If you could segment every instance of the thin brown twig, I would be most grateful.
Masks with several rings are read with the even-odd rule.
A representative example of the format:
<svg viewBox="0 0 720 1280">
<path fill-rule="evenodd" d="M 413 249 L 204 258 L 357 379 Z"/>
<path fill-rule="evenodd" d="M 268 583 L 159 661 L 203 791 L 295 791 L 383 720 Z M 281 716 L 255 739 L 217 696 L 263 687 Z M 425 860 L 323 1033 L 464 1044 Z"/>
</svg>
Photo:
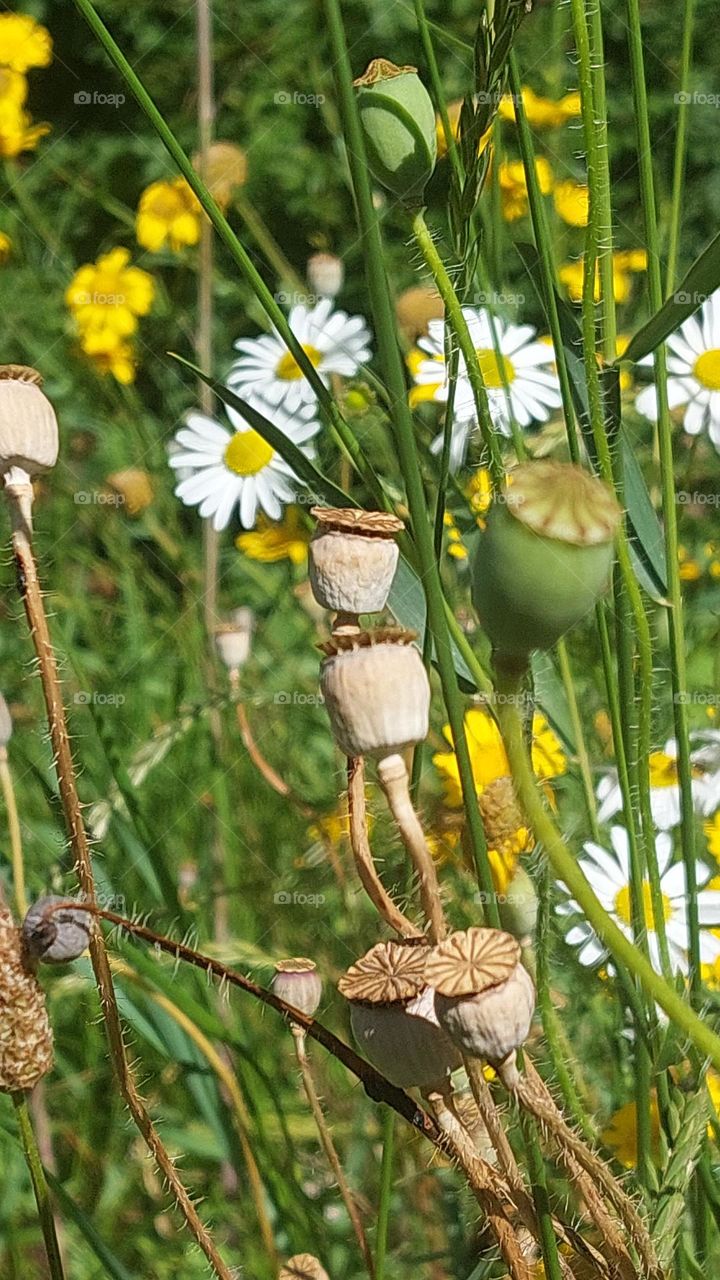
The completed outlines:
<svg viewBox="0 0 720 1280">
<path fill-rule="evenodd" d="M 359 878 L 368 896 L 383 920 L 402 937 L 412 938 L 423 936 L 421 931 L 401 912 L 381 882 L 374 862 L 368 836 L 365 794 L 365 767 L 363 757 L 348 758 L 348 808 L 351 846 Z"/>
<path fill-rule="evenodd" d="M 45 700 L 55 766 L 67 832 L 81 889 L 90 903 L 95 903 L 95 887 L 91 856 L 82 816 L 56 659 L 47 623 L 32 545 L 28 515 L 33 491 L 29 485 L 18 487 L 26 491 L 18 494 L 8 487 L 13 528 L 12 540 L 20 591 L 36 653 Z M 126 1054 L 123 1031 L 103 936 L 99 930 L 93 930 L 89 943 L 91 960 L 101 1002 L 112 1062 L 121 1093 L 133 1119 L 175 1199 L 191 1233 L 221 1280 L 232 1278 L 158 1134 L 140 1095 Z"/>
<path fill-rule="evenodd" d="M 316 1090 L 311 1065 L 305 1048 L 305 1032 L 302 1028 L 293 1026 L 292 1030 L 297 1058 L 307 1099 L 318 1133 L 322 1147 L 335 1178 L 366 1265 L 369 1276 L 374 1280 L 375 1272 L 374 1262 L 360 1213 L 352 1191 L 348 1183 Z"/>
<path fill-rule="evenodd" d="M 283 798 L 287 800 L 306 818 L 316 818 L 319 812 L 299 797 L 290 786 L 264 757 L 255 740 L 244 704 L 238 700 L 235 704 L 237 721 L 243 741 L 252 762 L 272 789 Z"/>
</svg>

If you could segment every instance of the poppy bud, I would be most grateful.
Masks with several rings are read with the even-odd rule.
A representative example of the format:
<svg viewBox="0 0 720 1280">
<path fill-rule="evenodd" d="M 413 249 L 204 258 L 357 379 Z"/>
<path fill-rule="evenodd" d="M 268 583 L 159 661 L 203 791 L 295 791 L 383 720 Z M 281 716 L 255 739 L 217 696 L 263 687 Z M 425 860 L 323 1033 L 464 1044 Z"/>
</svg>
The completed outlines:
<svg viewBox="0 0 720 1280">
<path fill-rule="evenodd" d="M 493 503 L 473 564 L 473 600 L 483 626 L 501 659 L 519 661 L 524 667 L 532 649 L 548 649 L 586 616 L 606 589 L 613 560 L 614 541 L 622 514 L 614 495 L 605 483 L 576 465 L 536 459 L 513 469 L 507 491 Z"/>
<path fill-rule="evenodd" d="M 416 205 L 422 202 L 425 187 L 433 172 L 437 154 L 435 115 L 431 99 L 413 66 L 398 67 L 383 58 L 371 61 L 364 75 L 354 82 L 358 92 L 358 106 L 364 135 L 369 167 L 377 180 L 407 204 Z"/>
</svg>

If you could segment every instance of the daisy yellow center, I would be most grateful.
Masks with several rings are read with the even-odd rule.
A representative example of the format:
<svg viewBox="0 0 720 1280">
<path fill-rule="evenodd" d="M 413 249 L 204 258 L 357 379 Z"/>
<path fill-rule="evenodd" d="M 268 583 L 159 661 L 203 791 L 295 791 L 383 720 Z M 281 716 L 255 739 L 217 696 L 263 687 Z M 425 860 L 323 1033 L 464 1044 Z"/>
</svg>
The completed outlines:
<svg viewBox="0 0 720 1280">
<path fill-rule="evenodd" d="M 476 353 L 485 386 L 491 389 L 498 389 L 511 384 L 515 378 L 515 370 L 511 361 L 506 357 L 501 355 L 499 359 L 494 350 L 490 349 L 477 349 Z"/>
<path fill-rule="evenodd" d="M 720 348 L 715 348 L 702 353 L 695 362 L 693 372 L 698 381 L 706 388 L 713 391 L 720 390 Z"/>
<path fill-rule="evenodd" d="M 253 429 L 235 433 L 225 450 L 224 461 L 227 468 L 239 476 L 249 476 L 257 474 L 264 469 L 271 460 L 273 455 L 273 448 Z"/>
<path fill-rule="evenodd" d="M 294 356 L 288 351 L 282 356 L 275 370 L 277 377 L 285 381 L 292 381 L 297 380 L 304 376 Z M 313 367 L 317 368 L 321 362 L 322 354 L 316 347 L 308 344 L 302 348 Z"/>
<path fill-rule="evenodd" d="M 615 898 L 615 911 L 620 920 L 628 926 L 632 925 L 632 917 L 631 894 L 630 885 L 622 887 Z M 642 888 L 642 909 L 644 926 L 649 930 L 654 931 L 656 927 L 652 903 L 651 887 L 648 881 L 644 881 Z M 672 915 L 672 908 L 670 900 L 667 895 L 661 894 L 663 917 L 664 921 L 668 921 Z"/>
</svg>

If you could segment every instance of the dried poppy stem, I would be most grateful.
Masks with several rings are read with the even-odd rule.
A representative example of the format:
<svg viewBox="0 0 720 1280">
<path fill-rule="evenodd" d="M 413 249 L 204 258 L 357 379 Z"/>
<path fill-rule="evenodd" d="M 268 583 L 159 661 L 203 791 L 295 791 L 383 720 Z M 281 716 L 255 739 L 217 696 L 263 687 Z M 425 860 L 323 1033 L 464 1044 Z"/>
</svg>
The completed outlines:
<svg viewBox="0 0 720 1280">
<path fill-rule="evenodd" d="M 91 856 L 82 816 L 56 660 L 43 603 L 31 538 L 32 485 L 6 486 L 12 518 L 12 542 L 20 590 L 36 653 L 45 700 L 56 772 L 67 831 L 81 888 L 91 904 L 96 900 Z M 176 1201 L 191 1233 L 221 1280 L 232 1280 L 232 1274 L 223 1261 L 188 1192 L 180 1178 L 140 1096 L 126 1054 L 122 1028 L 110 968 L 102 934 L 94 929 L 89 944 L 92 964 L 100 997 L 112 1061 L 122 1096 L 157 1165 Z"/>
<path fill-rule="evenodd" d="M 399 909 L 380 881 L 373 859 L 368 837 L 365 795 L 365 766 L 363 757 L 348 758 L 348 801 L 350 840 L 358 876 L 367 894 L 383 920 L 400 936 L 409 938 L 422 936 L 421 932 Z"/>
<path fill-rule="evenodd" d="M 601 1190 L 620 1218 L 640 1258 L 646 1280 L 663 1280 L 664 1273 L 658 1261 L 647 1227 L 630 1199 L 622 1189 L 600 1157 L 589 1149 L 584 1142 L 568 1125 L 529 1058 L 525 1055 L 525 1073 L 520 1075 L 514 1091 L 519 1103 L 536 1116 L 560 1147 L 574 1158 L 595 1185 Z"/>
<path fill-rule="evenodd" d="M 373 1258 L 360 1214 L 351 1189 L 348 1184 L 342 1165 L 323 1112 L 321 1103 L 315 1087 L 311 1065 L 305 1048 L 305 1030 L 293 1024 L 292 1029 L 297 1060 L 300 1068 L 304 1089 L 318 1132 L 319 1139 L 336 1181 L 366 1265 L 369 1276 L 374 1280 L 375 1270 Z"/>
<path fill-rule="evenodd" d="M 429 936 L 433 944 L 442 941 L 447 932 L 435 865 L 410 796 L 408 772 L 402 757 L 396 754 L 382 759 L 378 764 L 378 777 L 406 848 L 418 875 L 421 900 L 429 926 Z"/>
<path fill-rule="evenodd" d="M 235 704 L 237 721 L 243 741 L 252 762 L 268 784 L 275 792 L 288 801 L 306 818 L 317 818 L 317 811 L 294 793 L 290 786 L 264 757 L 255 740 L 244 704 L 238 700 Z"/>
<path fill-rule="evenodd" d="M 532 1272 L 530 1265 L 523 1254 L 507 1211 L 508 1196 L 501 1178 L 477 1153 L 470 1137 L 442 1094 L 433 1092 L 427 1096 L 428 1104 L 441 1130 L 445 1134 L 457 1162 L 463 1170 L 475 1197 L 486 1214 L 504 1261 L 513 1280 L 531 1280 Z"/>
</svg>

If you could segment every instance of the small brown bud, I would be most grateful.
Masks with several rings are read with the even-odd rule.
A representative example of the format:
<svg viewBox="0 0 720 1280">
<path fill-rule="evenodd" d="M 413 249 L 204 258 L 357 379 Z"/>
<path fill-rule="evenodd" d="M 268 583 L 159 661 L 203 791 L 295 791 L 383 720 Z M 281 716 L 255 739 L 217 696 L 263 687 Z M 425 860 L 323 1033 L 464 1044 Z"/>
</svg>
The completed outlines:
<svg viewBox="0 0 720 1280">
<path fill-rule="evenodd" d="M 222 210 L 226 210 L 232 200 L 234 193 L 245 184 L 247 177 L 247 157 L 244 151 L 234 143 L 225 141 L 216 141 L 210 146 L 204 159 L 197 153 L 193 158 L 193 165 L 203 178 L 213 197 Z"/>
<path fill-rule="evenodd" d="M 66 899 L 57 895 L 47 895 L 36 901 L 27 912 L 22 927 L 22 940 L 26 955 L 32 960 L 50 964 L 60 964 L 69 962 L 80 957 L 88 947 L 92 924 L 91 913 L 68 904 L 53 911 L 57 904 L 66 903 Z"/>
<path fill-rule="evenodd" d="M 309 1016 L 314 1015 L 320 1003 L 322 992 L 322 981 L 313 961 L 304 957 L 295 957 L 277 962 L 276 971 L 271 982 L 271 988 L 274 993 L 286 1002 Z"/>
</svg>

